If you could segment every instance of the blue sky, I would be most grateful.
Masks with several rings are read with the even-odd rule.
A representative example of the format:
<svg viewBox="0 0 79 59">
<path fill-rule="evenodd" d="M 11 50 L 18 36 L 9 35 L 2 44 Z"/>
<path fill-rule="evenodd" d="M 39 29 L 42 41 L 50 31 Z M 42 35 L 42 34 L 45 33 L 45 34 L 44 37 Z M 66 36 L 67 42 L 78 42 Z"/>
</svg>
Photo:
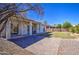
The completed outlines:
<svg viewBox="0 0 79 59">
<path fill-rule="evenodd" d="M 44 9 L 44 14 L 45 12 L 43 19 L 44 20 L 46 20 L 48 24 L 52 25 L 53 24 L 61 24 L 65 21 L 68 21 L 72 23 L 73 24 L 78 24 L 79 22 L 79 4 L 75 3 L 76 4 L 72 3 L 68 4 L 69 3 L 62 3 L 64 4 L 60 3 L 53 3 L 49 4 L 51 3 L 47 4 L 49 3 L 43 3 L 45 4 L 42 3 L 41 5 Z M 38 20 L 39 16 L 37 16 L 37 14 L 33 12 L 31 12 L 28 14 L 29 18 L 34 19 L 38 19 L 36 20 L 40 21 Z"/>
</svg>

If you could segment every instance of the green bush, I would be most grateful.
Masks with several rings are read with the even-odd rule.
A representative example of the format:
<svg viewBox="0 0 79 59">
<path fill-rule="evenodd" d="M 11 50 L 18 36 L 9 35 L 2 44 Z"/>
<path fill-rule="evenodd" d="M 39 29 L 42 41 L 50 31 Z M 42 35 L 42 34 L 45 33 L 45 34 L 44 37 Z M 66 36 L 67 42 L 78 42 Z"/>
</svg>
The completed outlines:
<svg viewBox="0 0 79 59">
<path fill-rule="evenodd" d="M 75 28 L 76 31 L 74 32 L 79 33 L 79 25 L 76 25 Z"/>
<path fill-rule="evenodd" d="M 70 27 L 72 28 L 69 28 L 69 31 L 73 33 L 75 33 L 75 31 L 74 27 Z"/>
<path fill-rule="evenodd" d="M 75 26 L 70 28 L 69 31 L 73 33 L 79 33 L 79 25 L 77 25 Z"/>
</svg>

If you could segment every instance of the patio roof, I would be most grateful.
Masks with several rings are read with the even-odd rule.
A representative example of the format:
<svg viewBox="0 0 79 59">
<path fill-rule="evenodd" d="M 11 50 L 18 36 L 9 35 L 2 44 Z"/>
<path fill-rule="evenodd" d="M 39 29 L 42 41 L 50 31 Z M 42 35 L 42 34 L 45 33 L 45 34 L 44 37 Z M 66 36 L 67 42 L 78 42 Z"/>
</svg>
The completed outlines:
<svg viewBox="0 0 79 59">
<path fill-rule="evenodd" d="M 45 25 L 45 26 L 52 27 L 50 25 L 39 22 L 31 19 L 26 18 L 20 15 L 18 15 L 16 16 L 20 19 L 16 19 L 19 21 L 30 22 L 31 20 L 32 23 Z"/>
</svg>

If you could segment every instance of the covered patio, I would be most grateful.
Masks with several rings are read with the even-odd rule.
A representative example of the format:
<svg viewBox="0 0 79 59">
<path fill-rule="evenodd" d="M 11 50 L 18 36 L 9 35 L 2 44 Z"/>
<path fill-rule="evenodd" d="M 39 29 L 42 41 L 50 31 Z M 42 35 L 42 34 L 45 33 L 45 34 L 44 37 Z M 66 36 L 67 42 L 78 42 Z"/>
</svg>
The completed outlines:
<svg viewBox="0 0 79 59">
<path fill-rule="evenodd" d="M 2 34 L 3 37 L 4 35 L 4 38 L 9 39 L 15 37 L 27 36 L 35 34 L 43 33 L 47 32 L 45 30 L 45 25 L 39 22 L 37 22 L 33 20 L 26 19 L 22 17 L 18 16 L 20 18 L 18 19 L 15 17 L 13 17 L 9 18 L 8 22 L 7 22 L 4 30 Z"/>
</svg>

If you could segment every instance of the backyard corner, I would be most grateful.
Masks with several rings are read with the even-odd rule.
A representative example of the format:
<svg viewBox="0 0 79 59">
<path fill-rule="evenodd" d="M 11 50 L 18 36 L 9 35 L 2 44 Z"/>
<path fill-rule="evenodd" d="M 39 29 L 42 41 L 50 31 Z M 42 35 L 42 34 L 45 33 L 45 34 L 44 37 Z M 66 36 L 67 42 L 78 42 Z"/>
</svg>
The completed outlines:
<svg viewBox="0 0 79 59">
<path fill-rule="evenodd" d="M 70 54 L 74 55 L 75 54 L 79 54 L 79 16 L 78 18 L 79 14 L 79 7 L 78 9 L 79 3 L 75 4 L 77 3 L 63 3 L 65 4 L 57 3 L 50 3 L 52 4 L 47 3 L 43 4 L 45 3 L 38 4 L 40 3 L 0 3 L 0 54 L 2 55 L 7 54 L 16 55 L 20 54 L 18 55 L 66 55 Z"/>
</svg>

